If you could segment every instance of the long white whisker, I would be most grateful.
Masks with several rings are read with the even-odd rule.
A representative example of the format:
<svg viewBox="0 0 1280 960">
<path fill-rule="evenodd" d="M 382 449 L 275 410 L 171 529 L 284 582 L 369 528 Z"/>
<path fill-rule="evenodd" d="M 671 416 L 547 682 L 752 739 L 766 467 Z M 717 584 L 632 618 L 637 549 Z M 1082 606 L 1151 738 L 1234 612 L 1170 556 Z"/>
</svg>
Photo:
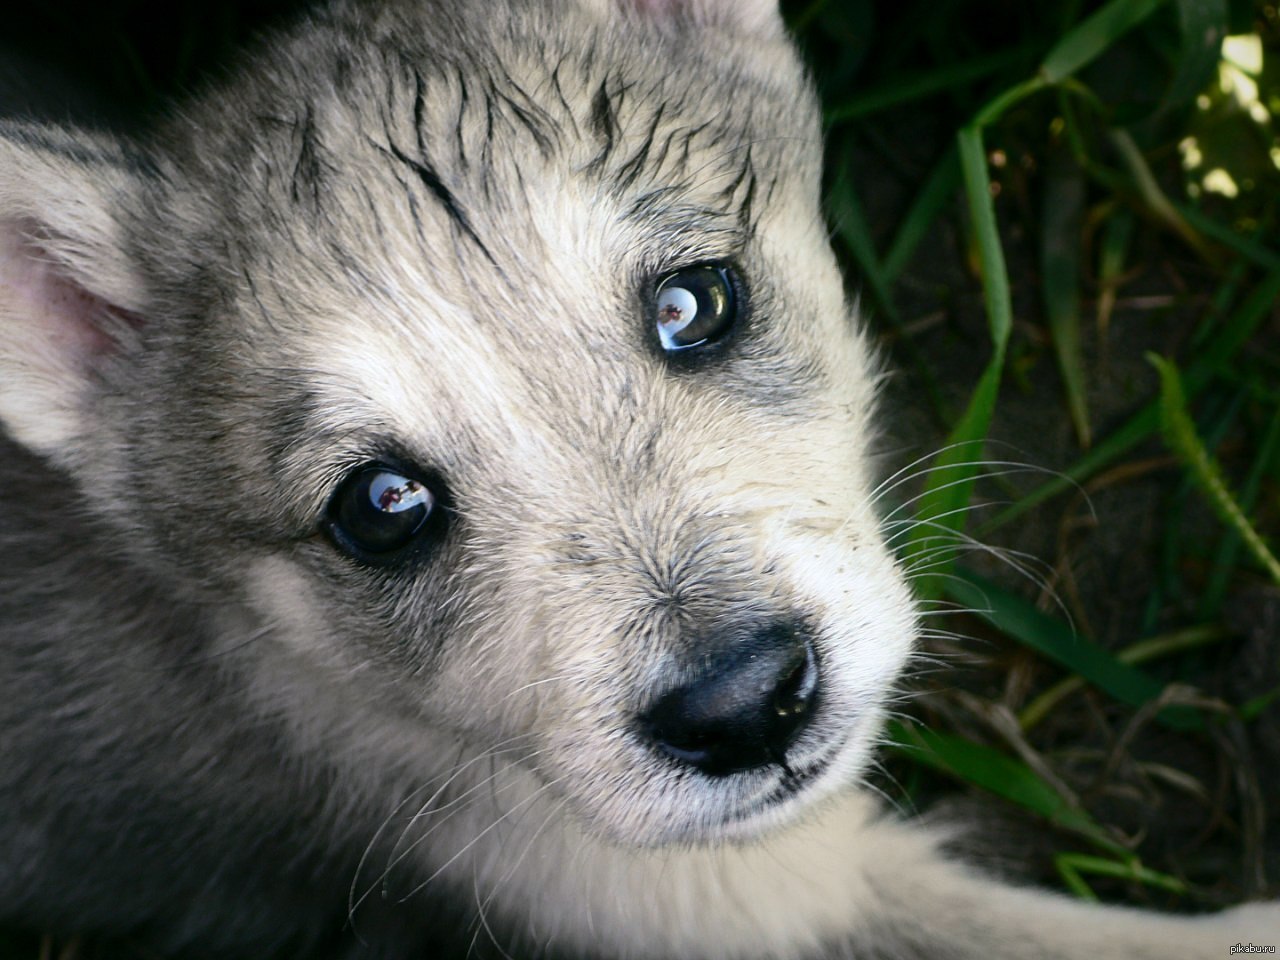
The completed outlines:
<svg viewBox="0 0 1280 960">
<path fill-rule="evenodd" d="M 518 742 L 529 739 L 529 734 L 521 734 L 500 742 L 488 750 L 461 764 L 454 765 L 449 771 L 431 779 L 406 795 L 382 821 L 373 835 L 366 844 L 354 873 L 348 895 L 348 916 L 353 917 L 356 909 L 387 877 L 391 869 L 403 859 L 407 852 L 396 858 L 395 854 L 407 830 L 441 795 L 443 791 L 469 768 L 496 754 L 513 750 Z M 360 877 L 379 839 L 404 808 L 437 783 L 441 784 L 407 821 L 392 848 L 393 858 L 361 895 L 356 895 Z"/>
<path fill-rule="evenodd" d="M 406 902 L 427 887 L 447 869 L 491 832 L 516 813 L 536 800 L 544 793 L 558 785 L 561 779 L 556 779 L 543 784 L 513 807 L 505 812 L 474 836 L 424 880 L 413 888 L 400 902 Z"/>
</svg>

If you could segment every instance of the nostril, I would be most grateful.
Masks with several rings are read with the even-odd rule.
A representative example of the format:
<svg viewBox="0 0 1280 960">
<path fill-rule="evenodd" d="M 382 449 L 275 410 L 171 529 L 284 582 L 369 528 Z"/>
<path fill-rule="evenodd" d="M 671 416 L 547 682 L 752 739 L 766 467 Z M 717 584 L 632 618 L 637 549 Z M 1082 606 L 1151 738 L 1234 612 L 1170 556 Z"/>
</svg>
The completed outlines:
<svg viewBox="0 0 1280 960">
<path fill-rule="evenodd" d="M 778 686 L 774 694 L 772 705 L 778 717 L 785 719 L 801 718 L 808 712 L 817 689 L 818 681 L 818 673 L 816 659 L 812 644 L 806 641 L 804 645 L 803 656 L 797 659 L 794 667 Z"/>
<path fill-rule="evenodd" d="M 820 669 L 812 643 L 795 628 L 771 625 L 713 658 L 690 683 L 666 692 L 642 718 L 647 735 L 664 755 L 712 775 L 723 775 L 775 762 L 785 766 L 785 751 L 810 719 L 819 691 Z"/>
</svg>

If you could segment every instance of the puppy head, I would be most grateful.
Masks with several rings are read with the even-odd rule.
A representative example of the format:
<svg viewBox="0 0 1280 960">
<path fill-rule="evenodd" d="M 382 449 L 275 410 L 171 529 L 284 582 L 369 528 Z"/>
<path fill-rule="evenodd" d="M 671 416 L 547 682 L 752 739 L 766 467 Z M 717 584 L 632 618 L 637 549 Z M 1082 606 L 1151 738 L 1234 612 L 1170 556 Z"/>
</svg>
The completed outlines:
<svg viewBox="0 0 1280 960">
<path fill-rule="evenodd" d="M 89 506 L 113 524 L 123 550 L 183 595 L 233 608 L 255 639 L 225 638 L 238 663 L 256 676 L 289 677 L 281 707 L 305 730 L 359 729 L 361 738 L 438 756 L 445 741 L 516 762 L 600 834 L 637 845 L 752 834 L 857 775 L 914 629 L 908 594 L 876 527 L 867 468 L 873 370 L 844 300 L 818 206 L 820 135 L 815 102 L 773 10 L 762 4 L 580 1 L 467 24 L 448 9 L 339 10 L 299 32 L 230 87 L 211 91 L 146 150 L 29 128 L 6 129 L 0 152 L 0 418 L 17 439 L 74 472 Z"/>
</svg>

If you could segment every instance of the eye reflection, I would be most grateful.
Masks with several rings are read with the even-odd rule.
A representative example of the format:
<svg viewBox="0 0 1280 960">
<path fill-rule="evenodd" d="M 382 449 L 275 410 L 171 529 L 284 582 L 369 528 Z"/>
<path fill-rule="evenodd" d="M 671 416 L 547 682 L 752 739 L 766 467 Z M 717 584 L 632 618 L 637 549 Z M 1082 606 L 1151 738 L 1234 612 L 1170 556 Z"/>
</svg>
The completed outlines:
<svg viewBox="0 0 1280 960">
<path fill-rule="evenodd" d="M 734 325 L 737 315 L 731 268 L 705 264 L 682 269 L 667 276 L 657 285 L 653 303 L 656 331 L 662 348 L 670 353 L 696 348 L 722 338 Z"/>
<path fill-rule="evenodd" d="M 430 507 L 433 499 L 429 490 L 420 482 L 389 472 L 379 472 L 371 481 L 369 487 L 369 498 L 374 507 L 385 513 L 401 513 L 420 505 Z"/>
<path fill-rule="evenodd" d="M 440 492 L 425 481 L 404 475 L 375 462 L 353 470 L 341 484 L 328 505 L 326 527 L 335 545 L 360 559 L 381 562 L 408 546 L 418 537 L 440 532 L 443 519 L 438 509 Z"/>
</svg>

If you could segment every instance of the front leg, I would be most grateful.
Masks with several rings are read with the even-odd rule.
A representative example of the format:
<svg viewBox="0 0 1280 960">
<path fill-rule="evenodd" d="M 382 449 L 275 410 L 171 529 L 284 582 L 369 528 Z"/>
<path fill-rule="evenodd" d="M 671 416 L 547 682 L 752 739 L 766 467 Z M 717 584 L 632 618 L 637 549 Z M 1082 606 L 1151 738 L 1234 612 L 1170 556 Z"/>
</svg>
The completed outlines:
<svg viewBox="0 0 1280 960">
<path fill-rule="evenodd" d="M 517 930 L 524 926 L 533 949 L 563 949 L 576 956 L 665 960 L 1010 960 L 1197 960 L 1230 956 L 1233 944 L 1280 945 L 1280 904 L 1259 904 L 1202 917 L 1175 916 L 1085 903 L 1064 896 L 1002 883 L 945 858 L 928 829 L 880 817 L 870 796 L 852 792 L 824 805 L 819 812 L 756 842 L 636 853 L 593 840 L 566 823 L 521 846 L 519 862 L 499 854 L 471 862 L 467 874 L 492 868 L 498 891 L 490 903 L 526 903 L 532 910 L 524 920 L 508 916 Z"/>
<path fill-rule="evenodd" d="M 1045 891 L 1008 885 L 943 857 L 925 830 L 904 823 L 880 820 L 869 822 L 856 845 L 859 879 L 855 884 L 859 925 L 836 955 L 851 960 L 927 957 L 936 960 L 1013 960 L 1020 957 L 1047 960 L 1194 960 L 1231 956 L 1235 944 L 1280 947 L 1280 903 L 1254 904 L 1203 917 L 1177 916 L 1129 908 L 1093 904 Z"/>
</svg>

